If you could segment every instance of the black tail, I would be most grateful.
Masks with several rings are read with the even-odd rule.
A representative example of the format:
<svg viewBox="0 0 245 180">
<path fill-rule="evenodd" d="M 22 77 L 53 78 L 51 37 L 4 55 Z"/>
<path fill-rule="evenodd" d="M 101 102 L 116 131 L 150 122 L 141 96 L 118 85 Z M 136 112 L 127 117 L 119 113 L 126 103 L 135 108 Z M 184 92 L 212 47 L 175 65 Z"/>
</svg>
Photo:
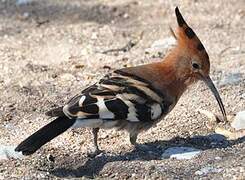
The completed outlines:
<svg viewBox="0 0 245 180">
<path fill-rule="evenodd" d="M 15 151 L 22 152 L 23 155 L 28 155 L 32 154 L 36 151 L 42 146 L 51 140 L 65 131 L 69 128 L 75 123 L 75 119 L 70 119 L 67 117 L 62 116 L 64 117 L 59 117 L 50 123 L 43 127 L 39 130 L 30 136 L 22 142 L 16 147 Z"/>
</svg>

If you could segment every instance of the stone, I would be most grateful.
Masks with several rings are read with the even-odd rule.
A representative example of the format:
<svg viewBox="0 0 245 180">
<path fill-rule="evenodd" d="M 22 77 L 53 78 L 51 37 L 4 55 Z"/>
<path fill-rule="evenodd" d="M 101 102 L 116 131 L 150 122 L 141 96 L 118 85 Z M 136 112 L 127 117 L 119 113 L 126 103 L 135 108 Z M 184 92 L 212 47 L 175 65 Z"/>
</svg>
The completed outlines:
<svg viewBox="0 0 245 180">
<path fill-rule="evenodd" d="M 241 111 L 237 113 L 234 119 L 231 124 L 232 127 L 236 130 L 238 130 L 245 129 L 245 111 Z"/>
<path fill-rule="evenodd" d="M 242 74 L 238 72 L 236 73 L 231 73 L 225 76 L 218 84 L 220 87 L 227 85 L 234 85 L 238 83 L 242 80 Z"/>
<path fill-rule="evenodd" d="M 208 166 L 203 168 L 202 168 L 199 170 L 195 172 L 195 175 L 203 176 L 208 174 L 211 173 L 218 173 L 222 172 L 222 169 L 220 168 L 216 168 Z"/>
<path fill-rule="evenodd" d="M 168 38 L 161 39 L 153 42 L 153 43 L 150 48 L 148 48 L 144 51 L 147 53 L 157 52 L 161 52 L 165 51 L 165 50 L 170 48 L 176 44 L 176 40 L 172 37 L 166 37 Z"/>
<path fill-rule="evenodd" d="M 5 145 L 0 145 L 0 160 L 7 160 L 11 158 L 18 159 L 24 158 L 23 157 L 23 156 L 22 152 L 16 152 L 15 150 L 16 146 L 10 145 L 9 146 Z"/>
<path fill-rule="evenodd" d="M 169 158 L 173 158 L 181 160 L 186 159 L 191 159 L 199 155 L 202 151 L 198 149 L 190 147 L 173 147 L 166 149 L 162 155 L 163 160 L 164 159 Z"/>
</svg>

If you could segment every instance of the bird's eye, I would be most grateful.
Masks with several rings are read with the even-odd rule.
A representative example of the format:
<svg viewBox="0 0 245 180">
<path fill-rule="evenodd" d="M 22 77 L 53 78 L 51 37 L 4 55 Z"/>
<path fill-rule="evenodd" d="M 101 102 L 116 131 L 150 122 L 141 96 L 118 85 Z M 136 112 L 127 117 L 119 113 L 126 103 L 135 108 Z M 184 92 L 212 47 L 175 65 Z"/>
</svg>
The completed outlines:
<svg viewBox="0 0 245 180">
<path fill-rule="evenodd" d="M 199 64 L 195 63 L 192 63 L 192 67 L 195 69 L 199 69 L 200 68 Z"/>
</svg>

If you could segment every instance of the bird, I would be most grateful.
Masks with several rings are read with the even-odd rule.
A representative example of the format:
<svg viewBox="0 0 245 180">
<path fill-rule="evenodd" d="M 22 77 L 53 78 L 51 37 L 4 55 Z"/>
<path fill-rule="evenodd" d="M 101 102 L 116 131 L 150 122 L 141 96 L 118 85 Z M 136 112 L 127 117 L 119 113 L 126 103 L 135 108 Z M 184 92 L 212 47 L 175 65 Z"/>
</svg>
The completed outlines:
<svg viewBox="0 0 245 180">
<path fill-rule="evenodd" d="M 63 106 L 51 110 L 46 113 L 47 116 L 56 117 L 53 121 L 40 129 L 19 144 L 14 150 L 20 152 L 24 155 L 30 155 L 34 153 L 44 145 L 67 130 L 73 128 L 82 128 L 86 127 L 91 128 L 93 136 L 93 144 L 94 150 L 91 154 L 95 156 L 102 152 L 98 145 L 98 133 L 100 129 L 109 129 L 114 128 L 118 130 L 126 130 L 129 134 L 129 140 L 132 145 L 137 147 L 137 140 L 138 134 L 149 129 L 154 126 L 164 118 L 175 106 L 182 95 L 188 87 L 200 80 L 204 82 L 211 91 L 216 99 L 223 116 L 223 120 L 226 120 L 226 112 L 221 98 L 215 86 L 210 77 L 210 63 L 209 56 L 203 45 L 191 27 L 185 21 L 178 7 L 176 7 L 175 12 L 177 23 L 177 27 L 175 32 L 172 30 L 173 35 L 177 42 L 175 46 L 166 55 L 161 61 L 137 66 L 118 69 L 106 75 L 96 83 L 86 88 L 72 98 Z"/>
</svg>

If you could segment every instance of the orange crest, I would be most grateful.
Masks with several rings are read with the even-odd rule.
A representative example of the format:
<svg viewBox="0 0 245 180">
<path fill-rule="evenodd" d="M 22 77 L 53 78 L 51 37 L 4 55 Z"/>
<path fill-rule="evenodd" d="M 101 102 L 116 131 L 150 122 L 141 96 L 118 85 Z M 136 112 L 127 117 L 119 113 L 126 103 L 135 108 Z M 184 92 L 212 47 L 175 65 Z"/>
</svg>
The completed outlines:
<svg viewBox="0 0 245 180">
<path fill-rule="evenodd" d="M 178 8 L 178 7 L 175 8 L 175 12 L 177 19 L 177 21 L 179 26 L 177 30 L 176 39 L 177 37 L 178 45 L 179 49 L 182 49 L 191 56 L 197 56 L 201 59 L 205 60 L 208 64 L 209 62 L 209 57 L 203 45 L 193 30 L 188 25 L 181 14 Z"/>
</svg>

